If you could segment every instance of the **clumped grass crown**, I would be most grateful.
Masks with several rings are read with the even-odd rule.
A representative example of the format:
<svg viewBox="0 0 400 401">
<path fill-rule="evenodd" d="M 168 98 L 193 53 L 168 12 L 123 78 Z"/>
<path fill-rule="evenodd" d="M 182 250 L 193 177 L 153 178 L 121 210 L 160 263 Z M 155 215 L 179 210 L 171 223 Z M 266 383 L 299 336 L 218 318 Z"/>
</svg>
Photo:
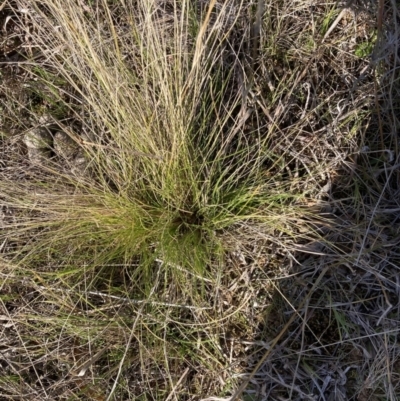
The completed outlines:
<svg viewBox="0 0 400 401">
<path fill-rule="evenodd" d="M 76 129 L 62 121 L 58 123 L 83 150 L 87 161 L 85 175 L 61 175 L 57 162 L 43 168 L 27 182 L 17 183 L 19 203 L 15 196 L 15 189 L 4 191 L 10 202 L 41 216 L 19 222 L 12 228 L 31 237 L 35 233 L 35 241 L 23 247 L 24 258 L 37 257 L 41 251 L 48 253 L 50 249 L 67 262 L 97 265 L 114 262 L 130 263 L 138 258 L 147 264 L 156 259 L 201 273 L 222 248 L 218 236 L 223 230 L 254 221 L 266 232 L 276 229 L 293 233 L 288 223 L 298 217 L 294 203 L 303 197 L 283 176 L 281 158 L 275 150 L 279 144 L 273 127 L 250 125 L 252 111 L 247 102 L 255 60 L 245 54 L 257 53 L 251 36 L 255 30 L 240 25 L 246 2 L 216 6 L 216 1 L 204 7 L 188 2 L 166 2 L 142 1 L 118 5 L 117 12 L 107 2 L 99 3 L 97 14 L 73 1 L 53 1 L 32 13 L 39 47 L 51 49 L 44 67 L 53 71 L 59 79 L 43 81 L 56 96 L 54 102 L 68 107 L 67 117 L 75 121 Z M 39 182 L 46 171 L 46 185 Z M 239 40 L 232 32 L 244 34 Z"/>
</svg>

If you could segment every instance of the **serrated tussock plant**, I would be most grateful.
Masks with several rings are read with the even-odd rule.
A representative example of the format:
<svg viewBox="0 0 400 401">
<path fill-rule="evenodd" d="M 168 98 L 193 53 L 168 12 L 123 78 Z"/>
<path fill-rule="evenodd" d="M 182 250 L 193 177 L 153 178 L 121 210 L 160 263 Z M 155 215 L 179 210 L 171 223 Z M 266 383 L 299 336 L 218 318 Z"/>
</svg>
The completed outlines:
<svg viewBox="0 0 400 401">
<path fill-rule="evenodd" d="M 181 268 L 204 276 L 211 261 L 218 259 L 225 247 L 219 233 L 253 222 L 264 232 L 280 231 L 294 236 L 293 227 L 306 212 L 299 206 L 304 194 L 293 190 L 295 178 L 285 176 L 281 156 L 278 152 L 279 134 L 274 127 L 258 125 L 247 103 L 247 95 L 251 87 L 251 30 L 241 19 L 248 4 L 244 1 L 218 3 L 214 1 L 203 7 L 187 0 L 162 2 L 146 0 L 118 4 L 117 13 L 106 0 L 100 2 L 96 11 L 76 0 L 49 0 L 45 6 L 34 1 L 29 16 L 34 27 L 33 41 L 43 54 L 42 68 L 58 74 L 58 81 L 43 81 L 68 111 L 64 119 L 56 122 L 80 148 L 86 160 L 84 172 L 72 173 L 57 156 L 39 168 L 35 167 L 28 178 L 11 184 L 3 179 L 1 186 L 4 202 L 16 210 L 14 220 L 4 235 L 8 236 L 15 259 L 28 263 L 43 263 L 43 257 L 50 257 L 68 265 L 102 266 L 114 262 L 130 263 L 139 262 L 135 277 L 142 280 L 157 259 L 174 274 Z"/>
</svg>

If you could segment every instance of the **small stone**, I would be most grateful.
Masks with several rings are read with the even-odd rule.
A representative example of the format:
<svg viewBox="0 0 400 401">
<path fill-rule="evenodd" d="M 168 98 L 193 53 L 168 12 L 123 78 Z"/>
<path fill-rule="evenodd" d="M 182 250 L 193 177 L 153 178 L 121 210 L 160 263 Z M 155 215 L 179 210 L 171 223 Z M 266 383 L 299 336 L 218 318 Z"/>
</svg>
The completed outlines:
<svg viewBox="0 0 400 401">
<path fill-rule="evenodd" d="M 54 136 L 54 148 L 57 155 L 58 156 L 66 161 L 69 167 L 71 172 L 75 175 L 80 176 L 84 175 L 87 168 L 87 161 L 85 157 L 82 149 L 66 132 L 58 131 Z"/>
<path fill-rule="evenodd" d="M 73 158 L 76 157 L 80 149 L 78 144 L 67 134 L 59 130 L 54 136 L 54 148 L 57 155 L 62 158 L 68 161 L 72 161 Z"/>
<path fill-rule="evenodd" d="M 31 163 L 37 164 L 41 164 L 45 162 L 51 158 L 51 154 L 52 137 L 46 128 L 33 128 L 24 135 L 24 142 L 27 147 L 28 153 L 28 157 Z"/>
<path fill-rule="evenodd" d="M 88 164 L 86 159 L 84 158 L 86 157 L 80 156 L 78 155 L 73 161 L 71 170 L 73 174 L 80 176 L 83 176 L 86 172 Z"/>
</svg>

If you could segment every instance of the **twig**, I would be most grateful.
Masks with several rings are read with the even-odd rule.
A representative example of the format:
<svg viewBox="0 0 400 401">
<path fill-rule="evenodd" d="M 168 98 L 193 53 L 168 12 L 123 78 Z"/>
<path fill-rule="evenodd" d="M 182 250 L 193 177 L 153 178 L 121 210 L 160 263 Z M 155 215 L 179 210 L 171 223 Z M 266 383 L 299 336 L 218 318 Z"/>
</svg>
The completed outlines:
<svg viewBox="0 0 400 401">
<path fill-rule="evenodd" d="M 322 44 L 325 41 L 330 34 L 335 28 L 341 20 L 345 14 L 347 10 L 345 7 L 339 14 L 328 30 L 325 34 L 322 40 Z"/>
<path fill-rule="evenodd" d="M 168 396 L 165 401 L 170 401 L 170 399 L 174 396 L 177 389 L 179 387 L 183 380 L 186 376 L 189 371 L 189 368 L 186 368 L 186 369 L 183 373 L 180 378 L 175 385 Z"/>
</svg>

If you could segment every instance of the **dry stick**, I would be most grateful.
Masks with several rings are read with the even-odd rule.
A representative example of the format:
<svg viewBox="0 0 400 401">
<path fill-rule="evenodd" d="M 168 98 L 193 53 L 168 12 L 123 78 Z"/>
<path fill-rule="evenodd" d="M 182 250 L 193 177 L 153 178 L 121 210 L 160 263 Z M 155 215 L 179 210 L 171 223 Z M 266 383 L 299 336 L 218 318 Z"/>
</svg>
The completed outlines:
<svg viewBox="0 0 400 401">
<path fill-rule="evenodd" d="M 324 42 L 336 27 L 341 20 L 344 16 L 347 10 L 346 8 L 343 8 L 341 12 L 340 12 L 338 16 L 332 24 L 328 30 L 325 34 L 322 40 L 322 42 Z"/>
<path fill-rule="evenodd" d="M 176 399 L 176 391 L 189 371 L 189 368 L 186 368 L 186 369 L 183 373 L 178 381 L 175 385 L 172 390 L 168 396 L 165 401 L 169 401 L 174 395 Z"/>
<path fill-rule="evenodd" d="M 286 332 L 290 326 L 297 317 L 297 313 L 293 313 L 292 317 L 289 320 L 278 335 L 275 338 L 268 349 L 247 378 L 243 382 L 232 396 L 229 401 L 236 401 L 241 395 L 249 383 L 254 377 L 257 372 L 268 357 L 274 348 Z M 298 310 L 302 309 L 308 300 L 319 284 L 325 274 L 329 268 L 327 265 L 322 271 L 308 294 L 298 307 Z"/>
<path fill-rule="evenodd" d="M 336 27 L 341 20 L 344 16 L 347 10 L 348 11 L 352 5 L 354 1 L 355 0 L 349 0 L 337 17 L 331 25 L 327 32 L 325 34 L 322 40 L 322 44 L 323 43 Z"/>
</svg>

